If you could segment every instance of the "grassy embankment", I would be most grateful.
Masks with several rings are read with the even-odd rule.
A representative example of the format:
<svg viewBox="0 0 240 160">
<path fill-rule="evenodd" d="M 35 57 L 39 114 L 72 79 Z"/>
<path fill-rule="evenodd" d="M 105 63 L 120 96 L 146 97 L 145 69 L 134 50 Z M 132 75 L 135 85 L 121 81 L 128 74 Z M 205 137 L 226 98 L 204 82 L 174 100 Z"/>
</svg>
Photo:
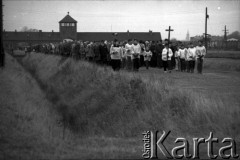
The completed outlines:
<svg viewBox="0 0 240 160">
<path fill-rule="evenodd" d="M 172 130 L 174 135 L 187 137 L 200 136 L 208 136 L 210 131 L 214 132 L 216 136 L 221 137 L 230 136 L 239 140 L 240 110 L 237 101 L 232 101 L 225 97 L 218 96 L 200 93 L 190 90 L 183 89 L 169 76 L 149 74 L 148 77 L 138 73 L 133 74 L 122 71 L 116 73 L 107 67 L 101 67 L 87 62 L 77 61 L 56 56 L 39 54 L 29 54 L 20 61 L 24 67 L 38 82 L 42 89 L 46 93 L 46 97 L 53 105 L 55 110 L 61 118 L 61 122 L 65 128 L 79 138 L 87 139 L 89 137 L 102 137 L 123 138 L 118 143 L 122 143 L 124 138 L 137 138 L 137 144 L 141 145 L 142 131 L 147 130 Z M 113 152 L 109 155 L 105 155 L 101 151 L 100 157 L 115 157 Z M 206 78 L 201 78 L 201 75 L 194 75 L 194 78 L 204 81 L 209 80 Z M 213 63 L 206 63 L 210 69 L 215 67 Z M 136 146 L 135 140 L 131 147 L 138 149 L 142 146 Z M 137 151 L 137 155 L 133 157 L 139 157 L 142 151 Z M 236 71 L 235 67 L 230 67 L 231 71 Z M 105 141 L 102 145 L 109 143 Z M 128 157 L 126 154 L 121 157 Z M 91 155 L 91 153 L 82 153 L 87 154 Z M 176 78 L 181 78 L 182 75 Z M 71 134 L 65 136 L 67 137 L 71 135 Z M 106 150 L 106 153 L 110 151 Z"/>
<path fill-rule="evenodd" d="M 150 129 L 171 129 L 182 132 L 188 131 L 194 133 L 211 130 L 224 135 L 229 134 L 236 136 L 239 129 L 239 107 L 234 105 L 230 106 L 231 102 L 223 102 L 219 96 L 214 99 L 209 99 L 203 95 L 193 92 L 182 91 L 181 88 L 176 86 L 169 78 L 143 77 L 138 74 L 133 74 L 124 72 L 114 73 L 108 68 L 99 67 L 96 65 L 85 62 L 77 62 L 71 59 L 67 59 L 55 56 L 48 56 L 40 54 L 35 54 L 25 57 L 22 61 L 25 68 L 31 72 L 45 91 L 49 100 L 54 103 L 59 114 L 61 115 L 63 124 L 73 131 L 82 135 L 101 135 L 119 137 L 130 137 L 139 135 L 143 130 Z"/>
</svg>

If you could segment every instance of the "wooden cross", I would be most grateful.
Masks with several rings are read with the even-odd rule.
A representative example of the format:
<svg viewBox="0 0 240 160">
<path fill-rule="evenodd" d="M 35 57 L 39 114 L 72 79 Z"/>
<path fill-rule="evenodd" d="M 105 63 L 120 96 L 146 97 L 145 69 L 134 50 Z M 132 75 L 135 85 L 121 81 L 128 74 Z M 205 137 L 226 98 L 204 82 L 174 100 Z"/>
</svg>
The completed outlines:
<svg viewBox="0 0 240 160">
<path fill-rule="evenodd" d="M 169 29 L 164 30 L 167 31 L 168 31 L 168 46 L 167 59 L 168 59 L 169 48 L 170 38 L 170 32 L 175 30 L 171 29 L 171 26 L 169 26 Z"/>
</svg>

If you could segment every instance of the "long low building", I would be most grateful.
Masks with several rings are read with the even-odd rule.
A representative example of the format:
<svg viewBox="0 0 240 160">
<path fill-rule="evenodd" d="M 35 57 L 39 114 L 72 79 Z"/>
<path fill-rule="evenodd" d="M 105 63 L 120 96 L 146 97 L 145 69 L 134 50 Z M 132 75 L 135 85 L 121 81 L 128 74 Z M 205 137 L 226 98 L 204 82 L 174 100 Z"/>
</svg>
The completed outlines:
<svg viewBox="0 0 240 160">
<path fill-rule="evenodd" d="M 161 40 L 161 33 L 159 32 L 151 32 L 153 31 L 145 32 L 113 32 L 115 33 L 109 32 L 77 32 L 77 21 L 71 17 L 68 12 L 68 14 L 60 21 L 59 22 L 59 32 L 42 32 L 40 29 L 39 32 L 19 32 L 15 30 L 16 31 L 4 31 L 3 34 L 3 38 L 4 44 L 5 46 L 12 45 L 16 44 L 20 42 L 35 43 L 39 43 L 60 42 L 66 39 L 78 40 L 87 41 L 97 41 L 106 40 L 111 41 L 115 39 L 115 38 L 121 41 L 136 38 L 136 39 L 145 41 L 147 40 L 156 41 Z"/>
</svg>

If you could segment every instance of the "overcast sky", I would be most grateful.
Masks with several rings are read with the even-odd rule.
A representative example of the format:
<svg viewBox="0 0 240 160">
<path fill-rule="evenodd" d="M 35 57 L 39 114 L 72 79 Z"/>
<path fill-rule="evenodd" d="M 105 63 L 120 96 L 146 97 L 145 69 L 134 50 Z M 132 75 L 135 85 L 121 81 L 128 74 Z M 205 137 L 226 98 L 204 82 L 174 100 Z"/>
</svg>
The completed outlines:
<svg viewBox="0 0 240 160">
<path fill-rule="evenodd" d="M 16 1 L 8 0 L 3 0 L 4 7 L 3 11 L 4 17 L 4 30 L 9 31 L 19 30 L 24 26 L 31 28 L 40 29 L 44 31 L 49 31 L 53 30 L 57 32 L 59 31 L 59 26 L 58 22 L 66 15 L 68 10 L 73 18 L 78 21 L 77 32 L 112 32 L 124 32 L 128 30 L 131 32 L 147 32 L 150 30 L 157 32 L 161 32 L 163 38 L 167 38 L 167 33 L 165 30 L 170 25 L 175 30 L 171 34 L 171 36 L 181 40 L 185 39 L 187 31 L 189 30 L 190 36 L 201 35 L 204 33 L 205 21 L 205 8 L 208 7 L 208 13 L 210 17 L 208 21 L 208 33 L 212 35 L 223 35 L 224 26 L 227 25 L 227 29 L 231 32 L 238 30 L 240 32 L 240 0 L 230 0 L 226 1 L 222 0 L 192 0 L 182 1 L 178 0 L 166 1 L 155 0 L 150 1 L 144 0 L 139 1 L 129 0 L 118 1 L 116 0 L 104 0 L 80 1 L 74 0 L 70 1 L 40 0 L 31 0 L 26 1 L 20 0 Z"/>
</svg>

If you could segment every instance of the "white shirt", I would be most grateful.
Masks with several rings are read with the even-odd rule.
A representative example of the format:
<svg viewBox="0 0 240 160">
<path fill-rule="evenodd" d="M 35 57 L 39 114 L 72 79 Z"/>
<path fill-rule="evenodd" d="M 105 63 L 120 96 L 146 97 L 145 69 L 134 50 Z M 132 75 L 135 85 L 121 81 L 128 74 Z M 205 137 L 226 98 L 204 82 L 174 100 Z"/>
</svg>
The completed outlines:
<svg viewBox="0 0 240 160">
<path fill-rule="evenodd" d="M 194 46 L 193 48 L 189 48 L 187 51 L 187 53 L 186 60 L 188 61 L 197 59 L 196 58 L 196 49 Z"/>
<path fill-rule="evenodd" d="M 119 45 L 119 47 L 115 47 L 112 45 L 110 49 L 111 60 L 112 59 L 117 59 L 121 60 L 122 54 L 122 49 Z"/>
<path fill-rule="evenodd" d="M 176 51 L 175 52 L 175 58 L 181 57 L 180 56 L 180 51 L 178 50 Z"/>
<path fill-rule="evenodd" d="M 169 48 L 168 50 L 167 48 L 164 48 L 162 52 L 162 59 L 163 61 L 171 60 L 172 55 L 173 56 L 173 53 L 172 50 Z M 167 59 L 167 53 L 168 53 L 168 59 Z M 169 53 L 168 53 L 169 52 Z"/>
<path fill-rule="evenodd" d="M 144 44 L 140 44 L 141 48 L 141 50 L 140 55 L 144 55 L 145 47 L 145 45 Z"/>
<path fill-rule="evenodd" d="M 123 60 L 124 57 L 125 59 L 126 57 L 126 49 L 122 46 L 121 45 L 122 52 L 122 56 L 121 54 Z"/>
<path fill-rule="evenodd" d="M 197 58 L 200 58 L 202 55 L 202 60 L 206 54 L 206 50 L 204 46 L 197 46 L 196 49 L 196 54 Z"/>
<path fill-rule="evenodd" d="M 149 50 L 150 51 L 145 51 L 143 52 L 144 60 L 145 61 L 150 61 L 152 56 L 152 52 Z"/>
<path fill-rule="evenodd" d="M 132 59 L 139 58 L 140 58 L 141 48 L 141 46 L 139 44 L 135 45 L 133 43 L 133 54 Z M 137 56 L 134 56 L 135 55 Z"/>
<path fill-rule="evenodd" d="M 128 56 L 132 57 L 133 51 L 133 47 L 132 43 L 131 45 L 127 43 L 125 46 L 125 55 Z"/>
<path fill-rule="evenodd" d="M 183 49 L 179 49 L 179 53 L 180 59 L 186 59 L 186 52 L 187 52 L 185 48 Z"/>
</svg>

